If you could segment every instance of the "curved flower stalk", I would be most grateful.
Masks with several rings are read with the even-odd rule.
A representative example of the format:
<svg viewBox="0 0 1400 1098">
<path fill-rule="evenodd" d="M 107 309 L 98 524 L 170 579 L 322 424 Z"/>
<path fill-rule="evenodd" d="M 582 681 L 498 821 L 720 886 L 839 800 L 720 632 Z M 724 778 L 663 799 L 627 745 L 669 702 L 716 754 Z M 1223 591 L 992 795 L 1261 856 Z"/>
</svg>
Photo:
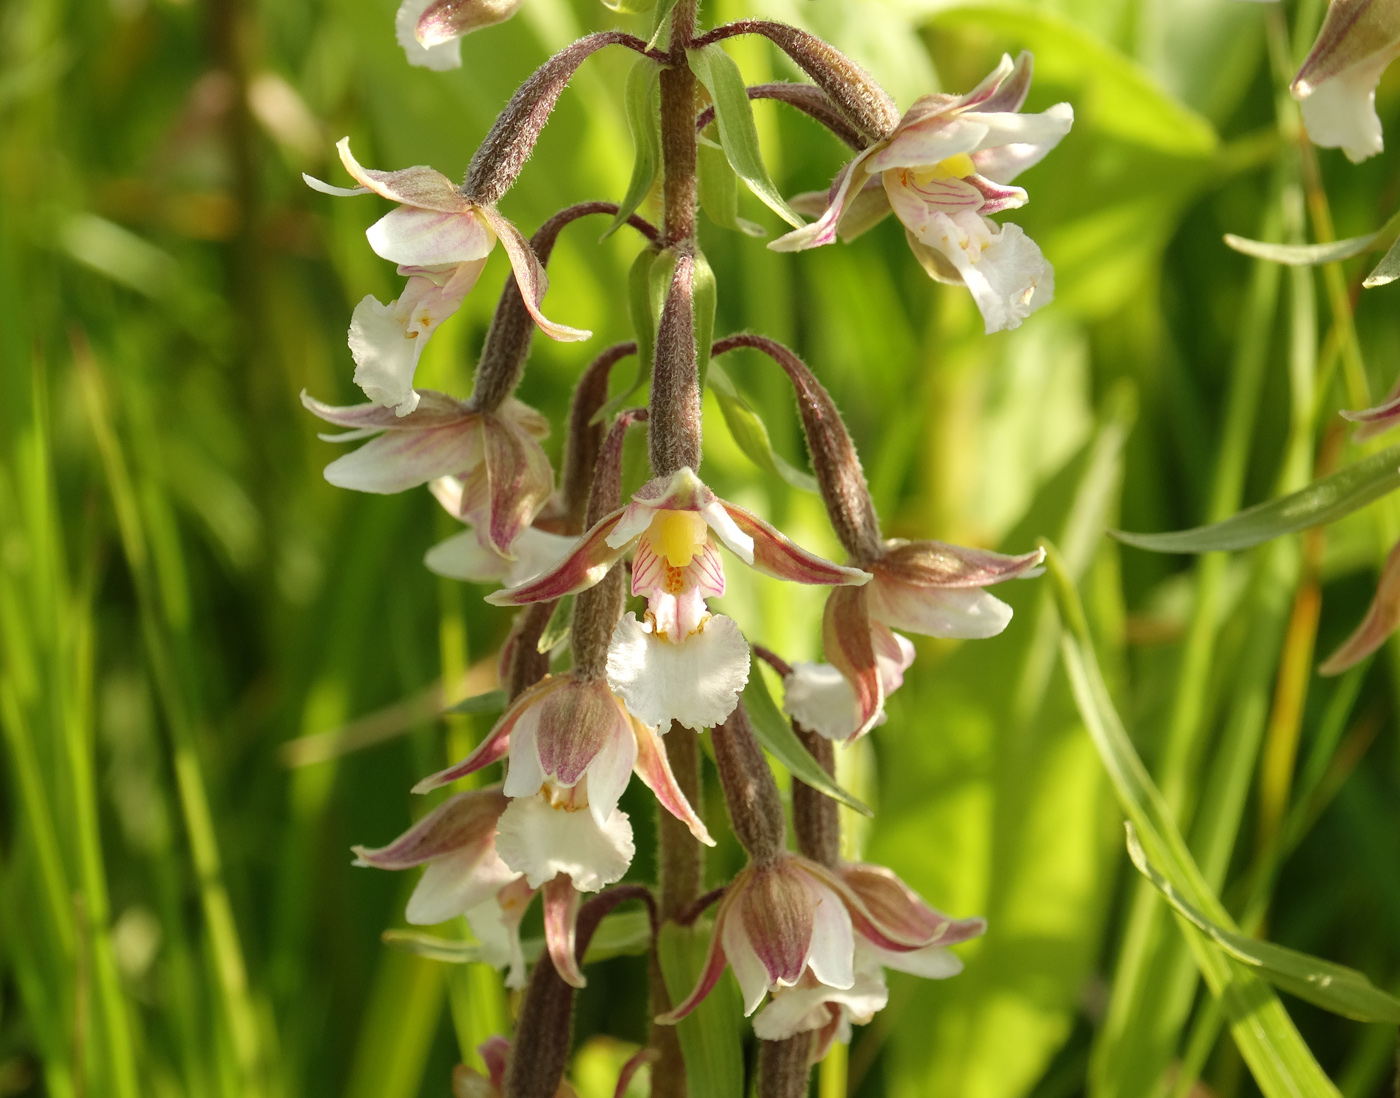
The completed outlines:
<svg viewBox="0 0 1400 1098">
<path fill-rule="evenodd" d="M 462 64 L 460 38 L 473 31 L 507 21 L 518 11 L 524 0 L 403 0 L 396 13 L 395 30 L 397 41 L 404 50 L 409 64 L 438 71 L 460 68 Z"/>
<path fill-rule="evenodd" d="M 1383 151 L 1383 131 L 1374 106 L 1376 87 L 1385 68 L 1400 54 L 1400 5 L 1393 0 L 1331 0 L 1315 43 L 1290 86 L 1291 94 L 1300 104 L 1309 139 L 1321 147 L 1340 148 L 1354 164 Z"/>
<path fill-rule="evenodd" d="M 937 281 L 967 286 L 982 314 L 987 333 L 1018 327 L 1029 314 L 1053 300 L 1053 271 L 1038 248 L 1017 225 L 992 222 L 989 215 L 1026 205 L 1026 191 L 1009 184 L 1023 171 L 1039 162 L 1070 130 L 1074 113 L 1067 102 L 1039 114 L 1019 114 L 1031 81 L 1032 55 L 1023 52 L 1014 64 L 1008 55 L 975 90 L 963 96 L 929 95 L 916 101 L 889 136 L 865 148 L 839 173 L 828 193 L 799 196 L 793 206 L 818 220 L 769 244 L 776 250 L 795 251 L 857 237 L 893 211 L 905 227 L 910 247 L 926 271 Z"/>
<path fill-rule="evenodd" d="M 852 1010 L 863 1011 L 878 998 L 869 966 L 891 965 L 924 975 L 950 976 L 961 968 L 944 947 L 983 934 L 984 919 L 955 920 L 930 908 L 891 871 L 874 865 L 847 864 L 832 872 L 799 855 L 786 852 L 771 862 L 749 864 L 728 888 L 718 911 L 702 975 L 689 996 L 658 1021 L 669 1024 L 684 1018 L 706 997 L 728 964 L 739 983 L 747 1016 L 757 1010 L 765 995 L 773 993 L 759 1037 L 768 1040 L 782 1039 L 825 1024 L 816 1010 L 827 999 L 810 1000 L 810 991 L 825 989 L 852 1001 Z M 865 977 L 858 982 L 855 960 L 858 947 L 865 954 Z M 799 997 L 789 1002 L 783 998 L 795 991 Z"/>
<path fill-rule="evenodd" d="M 381 848 L 353 847 L 357 865 L 398 871 L 423 865 L 426 869 L 409 899 L 405 916 L 410 925 L 432 925 L 463 915 L 482 944 L 483 959 L 496 967 L 508 967 L 507 986 L 524 987 L 525 967 L 518 928 L 535 890 L 499 857 L 496 842 L 497 825 L 509 802 L 499 785 L 460 793 L 443 802 L 391 843 Z"/>
<path fill-rule="evenodd" d="M 861 584 L 869 578 L 860 570 L 837 565 L 805 551 L 751 513 L 716 496 L 687 466 L 670 477 L 656 479 L 641 488 L 628 503 L 597 522 L 555 568 L 531 582 L 487 597 L 497 605 L 519 605 L 558 598 L 596 585 L 629 551 L 634 551 L 631 592 L 648 600 L 643 621 L 628 613 L 617 625 L 608 654 L 608 681 L 636 718 L 651 726 L 668 727 L 673 719 L 697 730 L 717 724 L 728 716 L 749 675 L 749 647 L 730 618 L 709 613 L 705 599 L 723 594 L 726 585 L 717 541 L 758 571 L 775 577 L 810 584 Z"/>
<path fill-rule="evenodd" d="M 447 476 L 455 476 L 462 487 L 447 494 L 456 497 L 457 516 L 484 527 L 489 545 L 506 560 L 514 560 L 513 544 L 548 499 L 553 488 L 553 470 L 538 440 L 549 435 L 549 422 L 536 411 L 511 397 L 494 412 L 477 411 L 469 403 L 436 391 L 426 390 L 415 394 L 415 410 L 404 415 L 376 403 L 335 408 L 302 394 L 302 404 L 323 420 L 348 429 L 346 434 L 323 436 L 327 441 L 348 442 L 370 439 L 365 445 L 329 464 L 323 473 L 328 481 L 339 487 L 380 494 L 396 493 Z"/>
<path fill-rule="evenodd" d="M 413 388 L 413 377 L 423 348 L 438 325 L 457 310 L 481 272 L 498 238 L 507 252 L 525 305 L 540 328 L 557 341 L 586 340 L 591 333 L 555 323 L 544 316 L 539 307 L 549 284 L 544 270 L 522 234 L 491 205 L 471 201 L 449 179 L 430 167 L 420 166 L 389 172 L 363 168 L 350 152 L 348 137 L 336 144 L 343 165 L 360 186 L 350 188 L 336 187 L 304 174 L 305 181 L 316 190 L 336 196 L 351 196 L 373 192 L 399 204 L 365 233 L 376 254 L 397 264 L 399 273 L 409 278 L 402 295 L 387 305 L 368 295 L 355 307 L 348 340 L 356 365 L 355 380 L 372 400 L 405 416 L 417 407 L 419 396 Z"/>
</svg>

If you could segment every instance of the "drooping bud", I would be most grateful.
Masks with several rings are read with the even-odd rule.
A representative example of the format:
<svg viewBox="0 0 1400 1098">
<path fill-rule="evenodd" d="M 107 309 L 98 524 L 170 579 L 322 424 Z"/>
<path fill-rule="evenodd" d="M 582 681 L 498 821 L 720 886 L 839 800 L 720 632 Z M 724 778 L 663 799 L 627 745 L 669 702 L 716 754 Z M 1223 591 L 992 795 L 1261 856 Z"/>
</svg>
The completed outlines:
<svg viewBox="0 0 1400 1098">
<path fill-rule="evenodd" d="M 754 865 L 763 866 L 774 862 L 785 855 L 786 827 L 781 799 L 777 787 L 741 701 L 724 723 L 713 729 L 712 739 L 717 767 L 733 831 Z"/>
<path fill-rule="evenodd" d="M 1305 125 L 1312 142 L 1324 147 L 1341 147 L 1351 161 L 1358 162 L 1383 151 L 1382 127 L 1374 108 L 1375 88 L 1385 68 L 1400 52 L 1400 4 L 1393 0 L 1331 0 L 1314 45 L 1291 85 L 1291 92 L 1301 105 Z"/>
<path fill-rule="evenodd" d="M 653 472 L 657 477 L 669 477 L 683 468 L 698 469 L 701 461 L 701 400 L 699 391 L 694 316 L 694 256 L 683 252 L 677 259 L 668 293 L 658 323 L 651 405 L 650 455 Z"/>
<path fill-rule="evenodd" d="M 468 168 L 462 192 L 473 202 L 492 206 L 509 190 L 532 153 L 535 144 L 564 88 L 576 70 L 588 56 L 609 45 L 620 44 L 645 52 L 645 44 L 633 36 L 617 31 L 588 34 L 553 56 L 519 87 L 476 152 Z"/>
<path fill-rule="evenodd" d="M 826 42 L 807 32 L 785 24 L 761 20 L 739 20 L 697 40 L 696 47 L 724 38 L 747 33 L 765 36 L 781 49 L 827 94 L 853 126 L 871 141 L 882 140 L 890 135 L 900 120 L 900 111 L 891 96 L 859 65 Z"/>
<path fill-rule="evenodd" d="M 438 46 L 478 29 L 506 21 L 517 12 L 524 0 L 433 0 L 423 10 L 416 22 L 414 29 L 417 41 L 425 48 Z"/>
</svg>

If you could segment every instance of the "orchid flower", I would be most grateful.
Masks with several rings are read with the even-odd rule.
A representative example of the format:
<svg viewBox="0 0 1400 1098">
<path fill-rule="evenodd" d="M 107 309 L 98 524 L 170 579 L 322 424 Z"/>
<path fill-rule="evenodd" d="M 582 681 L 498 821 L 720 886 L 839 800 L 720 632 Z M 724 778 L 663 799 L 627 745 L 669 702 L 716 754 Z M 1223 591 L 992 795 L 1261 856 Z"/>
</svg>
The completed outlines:
<svg viewBox="0 0 1400 1098">
<path fill-rule="evenodd" d="M 818 216 L 816 221 L 769 244 L 777 251 L 796 251 L 857 237 L 893 211 L 905 226 L 910 248 L 934 280 L 967 286 L 984 318 L 987 333 L 1018 327 L 1029 314 L 1053 300 L 1053 271 L 1038 248 L 1017 225 L 995 223 L 987 216 L 1026 205 L 1026 191 L 1008 184 L 1018 175 L 1041 160 L 1068 132 L 1074 119 L 1071 105 L 1062 102 L 1039 114 L 1019 114 L 1031 82 L 1031 54 L 1023 52 L 1014 64 L 1005 54 L 997 68 L 973 91 L 963 96 L 940 94 L 917 99 L 888 137 L 867 147 L 842 169 L 828 193 L 794 198 L 794 208 Z"/>
<path fill-rule="evenodd" d="M 395 17 L 396 37 L 411 65 L 442 72 L 462 66 L 460 38 L 475 30 L 501 23 L 511 18 L 520 7 L 524 0 L 402 0 Z"/>
<path fill-rule="evenodd" d="M 627 504 L 601 519 L 553 569 L 529 583 L 488 596 L 487 601 L 500 605 L 519 605 L 552 599 L 588 588 L 601 580 L 629 551 L 634 551 L 631 592 L 648 600 L 643 621 L 628 613 L 616 625 L 608 655 L 608 681 L 634 717 L 648 725 L 667 729 L 673 719 L 697 730 L 719 724 L 731 713 L 749 675 L 749 648 L 732 619 L 709 613 L 704 600 L 724 594 L 725 578 L 716 540 L 760 573 L 808 584 L 862 584 L 869 578 L 862 570 L 839 566 L 805 551 L 751 513 L 716 496 L 688 467 L 669 477 L 655 479 L 642 487 Z"/>
<path fill-rule="evenodd" d="M 336 187 L 304 174 L 305 181 L 316 190 L 341 197 L 374 192 L 399 204 L 367 230 L 366 236 L 376 254 L 397 264 L 399 273 L 409 278 L 402 295 L 387 306 L 368 295 L 354 309 L 348 341 L 356 364 L 355 380 L 373 401 L 406 416 L 417 407 L 419 397 L 412 385 L 418 359 L 437 325 L 455 312 L 478 278 L 498 237 L 508 254 L 524 303 L 540 328 L 557 341 L 586 340 L 591 333 L 557 324 L 544 317 L 539 307 L 549 284 L 543 268 L 520 232 L 492 206 L 472 202 L 448 178 L 430 167 L 418 166 L 391 172 L 363 168 L 351 153 L 347 137 L 336 145 L 343 165 L 360 186 L 352 188 Z"/>
<path fill-rule="evenodd" d="M 482 944 L 484 960 L 496 967 L 508 967 L 507 986 L 522 987 L 525 981 L 525 965 L 518 928 L 535 890 L 500 858 L 496 842 L 497 825 L 509 801 L 498 785 L 459 793 L 441 804 L 391 843 L 378 849 L 355 846 L 356 865 L 392 870 L 427 867 L 409 899 L 405 918 L 412 925 L 433 925 L 463 914 Z"/>
<path fill-rule="evenodd" d="M 1308 136 L 1318 146 L 1341 149 L 1354 164 L 1383 151 L 1383 132 L 1375 107 L 1375 89 L 1384 70 L 1400 53 L 1400 4 L 1392 0 L 1330 0 L 1316 42 L 1290 86 L 1293 97 L 1299 101 Z"/>
<path fill-rule="evenodd" d="M 823 617 L 824 654 L 848 684 L 854 705 L 853 740 L 882 721 L 884 698 L 899 685 L 912 656 L 907 641 L 891 629 L 944 638 L 982 639 L 1002 633 L 1013 615 L 1010 607 L 984 590 L 989 585 L 1033 575 L 1045 556 L 1041 549 L 1016 557 L 938 542 L 890 539 L 880 557 L 867 566 L 872 580 L 861 589 L 837 588 L 830 594 Z M 828 736 L 845 727 L 845 710 L 834 712 L 825 720 L 819 719 L 809 699 L 811 672 L 797 681 L 798 691 L 789 711 L 812 730 Z M 818 683 L 834 690 L 827 672 Z M 835 702 L 831 693 L 824 700 Z"/>
<path fill-rule="evenodd" d="M 848 740 L 854 735 L 861 719 L 854 692 L 838 668 L 826 663 L 796 662 L 784 679 L 785 694 L 783 704 L 784 711 L 805 729 L 832 740 Z M 882 699 L 886 699 L 903 684 L 904 673 L 913 663 L 916 653 L 911 641 L 878 622 L 871 625 L 871 643 L 881 687 Z M 885 723 L 883 704 L 871 727 Z"/>
<path fill-rule="evenodd" d="M 492 543 L 489 534 L 489 516 L 480 492 L 479 476 L 468 481 L 454 476 L 443 476 L 430 482 L 429 489 L 448 513 L 467 523 L 466 529 L 430 547 L 423 560 L 427 568 L 442 577 L 478 583 L 499 582 L 509 586 L 522 584 L 544 572 L 565 554 L 577 539 L 542 529 L 537 524 L 523 527 L 508 547 L 512 556 L 505 555 Z"/>
<path fill-rule="evenodd" d="M 857 943 L 875 962 L 925 974 L 950 975 L 958 969 L 956 959 L 949 959 L 944 946 L 980 935 L 986 928 L 984 919 L 955 920 L 929 907 L 889 869 L 855 862 L 830 871 L 797 854 L 785 853 L 772 863 L 748 865 L 727 889 L 716 918 L 702 974 L 694 989 L 674 1010 L 656 1020 L 669 1025 L 687 1016 L 707 996 L 728 964 L 740 985 L 746 1015 L 752 1015 L 770 991 L 776 1004 L 791 989 L 808 990 L 819 985 L 849 995 L 861 1010 L 876 998 L 868 978 L 858 987 L 855 960 Z M 784 1030 L 811 1019 L 810 1011 L 781 1006 L 764 1026 Z"/>
<path fill-rule="evenodd" d="M 616 805 L 634 771 L 656 795 L 662 806 L 683 822 L 699 842 L 714 845 L 706 829 L 674 779 L 661 739 L 655 730 L 632 717 L 604 680 L 580 681 L 572 673 L 547 677 L 520 695 L 469 757 L 419 783 L 414 791 L 428 792 L 509 756 L 509 768 L 502 792 L 512 800 L 501 816 L 496 845 L 505 864 L 523 874 L 532 887 L 540 887 L 564 873 L 579 891 L 596 891 L 622 877 L 634 853 L 630 821 Z"/>
<path fill-rule="evenodd" d="M 454 474 L 462 485 L 456 499 L 459 516 L 484 526 L 488 544 L 501 556 L 514 561 L 513 545 L 547 500 L 553 488 L 553 470 L 538 440 L 549 435 L 549 422 L 537 412 L 511 397 L 494 412 L 478 412 L 468 402 L 425 389 L 415 410 L 403 416 L 375 403 L 336 408 L 302 394 L 303 406 L 325 421 L 350 429 L 345 434 L 321 436 L 327 441 L 348 442 L 371 438 L 365 445 L 329 464 L 323 473 L 329 482 L 339 487 L 380 494 L 394 493 Z"/>
</svg>

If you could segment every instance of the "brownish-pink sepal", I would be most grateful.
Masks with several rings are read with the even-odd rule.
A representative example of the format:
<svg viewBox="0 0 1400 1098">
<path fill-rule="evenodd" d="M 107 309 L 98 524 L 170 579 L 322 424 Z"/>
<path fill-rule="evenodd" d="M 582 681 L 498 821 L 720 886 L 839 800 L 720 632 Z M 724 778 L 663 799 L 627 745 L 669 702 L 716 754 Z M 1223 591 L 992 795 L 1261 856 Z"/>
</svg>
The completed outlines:
<svg viewBox="0 0 1400 1098">
<path fill-rule="evenodd" d="M 553 491 L 553 471 L 547 456 L 530 432 L 506 416 L 488 414 L 483 416 L 484 462 L 488 480 L 489 512 L 488 536 L 493 548 L 505 558 L 514 559 L 511 547 L 516 538 L 531 522 Z"/>
<path fill-rule="evenodd" d="M 602 519 L 583 536 L 573 550 L 550 571 L 520 586 L 490 593 L 485 600 L 493 605 L 519 605 L 552 600 L 584 590 L 597 584 L 630 547 L 627 543 L 618 548 L 609 547 L 607 539 L 623 514 L 622 508 Z"/>
<path fill-rule="evenodd" d="M 839 565 L 801 548 L 773 527 L 741 507 L 722 500 L 721 505 L 741 531 L 753 540 L 753 567 L 764 574 L 788 581 L 814 585 L 861 586 L 871 579 L 870 573 L 860 569 Z"/>
<path fill-rule="evenodd" d="M 944 588 L 978 588 L 1033 574 L 1043 563 L 1046 552 L 1042 547 L 1023 555 L 1009 555 L 958 546 L 934 540 L 908 541 L 893 539 L 887 542 L 884 554 L 871 566 L 877 574 L 882 573 L 898 581 L 918 586 Z"/>
<path fill-rule="evenodd" d="M 1382 569 L 1375 596 L 1360 626 L 1319 668 L 1319 673 L 1326 676 L 1338 675 L 1354 666 L 1379 648 L 1400 625 L 1400 542 L 1392 549 Z"/>
<path fill-rule="evenodd" d="M 502 1087 L 509 1054 L 510 1041 L 502 1035 L 495 1035 L 478 1045 L 477 1050 L 487 1068 L 489 1080 L 498 1088 Z"/>
<path fill-rule="evenodd" d="M 638 755 L 634 765 L 635 773 L 654 794 L 662 806 L 676 818 L 685 824 L 696 839 L 707 846 L 716 845 L 701 819 L 674 778 L 662 738 L 653 728 L 632 718 L 638 746 Z"/>
<path fill-rule="evenodd" d="M 802 976 L 807 965 L 815 924 L 815 907 L 811 887 L 804 878 L 809 863 L 797 856 L 789 855 L 769 865 L 755 867 L 751 878 L 743 885 L 730 886 L 736 902 L 733 917 L 739 918 L 755 954 L 767 972 L 769 985 L 794 986 Z"/>
<path fill-rule="evenodd" d="M 415 793 L 427 793 L 477 771 L 498 761 L 508 753 L 510 733 L 526 711 L 548 694 L 570 680 L 564 677 L 548 676 L 520 694 L 482 741 L 466 758 L 450 767 L 424 778 L 412 788 Z"/>
<path fill-rule="evenodd" d="M 711 936 L 701 974 L 695 986 L 687 997 L 669 1012 L 658 1016 L 653 1020 L 660 1025 L 673 1025 L 693 1012 L 719 981 L 728 962 L 721 940 L 727 918 L 731 918 L 735 895 L 752 874 L 753 870 L 749 867 L 742 871 L 729 886 L 716 914 Z"/>
<path fill-rule="evenodd" d="M 650 1048 L 641 1048 L 625 1063 L 620 1071 L 618 1081 L 614 1091 L 614 1098 L 624 1098 L 630 1084 L 637 1071 L 644 1065 L 656 1061 L 661 1057 L 658 1050 Z"/>
<path fill-rule="evenodd" d="M 1400 28 L 1395 5 L 1387 0 L 1331 0 L 1314 44 L 1291 84 L 1295 96 L 1302 98 L 1324 81 L 1394 48 Z"/>
<path fill-rule="evenodd" d="M 983 918 L 956 919 L 932 908 L 887 867 L 863 863 L 844 863 L 833 873 L 818 866 L 813 866 L 840 894 L 845 902 L 856 932 L 881 948 L 898 952 L 909 952 L 935 945 L 950 945 L 977 937 L 985 932 L 986 922 Z"/>
<path fill-rule="evenodd" d="M 343 165 L 360 186 L 381 196 L 407 206 L 447 213 L 469 213 L 477 208 L 450 179 L 429 166 L 415 166 L 394 171 L 368 169 L 361 166 L 350 151 L 348 137 L 341 139 L 336 146 Z"/>
<path fill-rule="evenodd" d="M 351 847 L 357 857 L 356 864 L 391 870 L 407 869 L 456 850 L 471 846 L 485 846 L 493 842 L 498 820 L 508 803 L 499 785 L 461 792 L 443 802 L 391 843 L 381 848 Z"/>
<path fill-rule="evenodd" d="M 851 688 L 856 701 L 856 726 L 848 742 L 853 742 L 872 728 L 880 716 L 883 704 L 883 689 L 873 646 L 867 600 L 864 589 L 837 586 L 828 597 L 823 615 L 823 647 L 826 658 L 842 675 Z"/>
<path fill-rule="evenodd" d="M 1400 424 L 1400 385 L 1396 386 L 1381 405 L 1358 411 L 1344 410 L 1339 413 L 1343 418 L 1359 425 L 1352 436 L 1356 442 L 1362 442 L 1384 433 Z"/>
<path fill-rule="evenodd" d="M 299 396 L 305 408 L 325 421 L 355 431 L 369 432 L 390 429 L 423 430 L 456 424 L 478 416 L 468 403 L 441 392 L 430 390 L 418 390 L 419 402 L 415 410 L 404 416 L 397 415 L 393 408 L 373 403 L 366 403 L 349 406 L 332 406 L 311 398 L 304 389 Z"/>
<path fill-rule="evenodd" d="M 542 890 L 546 947 L 552 962 L 561 979 L 574 988 L 583 988 L 586 984 L 576 953 L 576 931 L 580 900 L 580 895 L 567 874 L 561 873 L 544 884 Z"/>
<path fill-rule="evenodd" d="M 540 328 L 550 337 L 560 341 L 580 341 L 591 337 L 591 331 L 577 329 L 551 321 L 542 313 L 541 304 L 548 288 L 548 280 L 545 270 L 527 240 L 513 224 L 492 206 L 478 206 L 477 213 L 496 234 L 507 254 L 525 307 Z"/>
</svg>

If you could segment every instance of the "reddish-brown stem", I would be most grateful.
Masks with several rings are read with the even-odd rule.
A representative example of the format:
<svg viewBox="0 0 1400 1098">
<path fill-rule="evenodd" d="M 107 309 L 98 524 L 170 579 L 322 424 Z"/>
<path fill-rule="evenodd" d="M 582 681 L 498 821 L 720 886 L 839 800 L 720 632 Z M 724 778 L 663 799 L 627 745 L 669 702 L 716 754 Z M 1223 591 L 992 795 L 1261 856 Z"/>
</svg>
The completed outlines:
<svg viewBox="0 0 1400 1098">
<path fill-rule="evenodd" d="M 838 804 L 824 793 L 794 778 L 792 789 L 793 824 L 799 851 L 808 858 L 829 868 L 836 868 L 840 855 L 840 825 Z M 835 777 L 834 745 L 831 741 L 794 723 L 795 731 L 809 752 L 827 774 Z"/>
</svg>

